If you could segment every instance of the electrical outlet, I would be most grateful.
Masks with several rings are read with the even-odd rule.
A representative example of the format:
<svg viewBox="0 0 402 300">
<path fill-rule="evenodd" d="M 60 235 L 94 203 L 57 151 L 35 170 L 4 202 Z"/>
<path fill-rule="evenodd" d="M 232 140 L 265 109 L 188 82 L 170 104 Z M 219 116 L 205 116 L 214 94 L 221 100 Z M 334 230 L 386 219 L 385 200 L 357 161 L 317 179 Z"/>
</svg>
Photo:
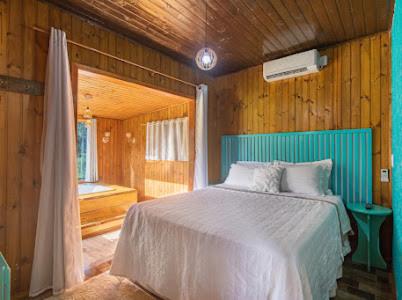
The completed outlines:
<svg viewBox="0 0 402 300">
<path fill-rule="evenodd" d="M 381 169 L 381 182 L 389 182 L 389 170 L 387 169 Z"/>
</svg>

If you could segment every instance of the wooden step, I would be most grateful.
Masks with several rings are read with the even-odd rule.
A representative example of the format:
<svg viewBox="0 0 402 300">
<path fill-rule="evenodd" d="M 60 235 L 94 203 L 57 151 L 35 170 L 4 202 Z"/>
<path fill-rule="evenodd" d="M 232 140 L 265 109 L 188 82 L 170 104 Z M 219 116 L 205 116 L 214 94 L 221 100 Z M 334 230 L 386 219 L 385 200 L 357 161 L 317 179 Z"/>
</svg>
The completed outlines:
<svg viewBox="0 0 402 300">
<path fill-rule="evenodd" d="M 91 211 L 85 212 L 80 214 L 82 227 L 86 226 L 95 222 L 102 222 L 107 221 L 113 219 L 118 216 L 118 217 L 125 216 L 129 208 L 129 207 L 133 204 L 129 203 L 127 204 L 115 207 L 110 207 L 98 209 Z"/>
<path fill-rule="evenodd" d="M 84 239 L 98 235 L 113 231 L 120 229 L 124 221 L 124 217 L 120 217 L 120 218 L 114 220 L 103 222 L 99 224 L 96 224 L 92 226 L 87 226 L 81 229 L 82 237 L 82 239 Z"/>
</svg>

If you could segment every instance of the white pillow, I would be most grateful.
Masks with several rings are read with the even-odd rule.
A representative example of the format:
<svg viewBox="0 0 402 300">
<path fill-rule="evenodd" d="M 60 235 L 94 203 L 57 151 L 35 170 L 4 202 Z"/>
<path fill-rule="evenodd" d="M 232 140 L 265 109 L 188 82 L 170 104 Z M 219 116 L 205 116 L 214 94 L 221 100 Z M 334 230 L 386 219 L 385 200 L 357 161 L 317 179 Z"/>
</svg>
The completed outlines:
<svg viewBox="0 0 402 300">
<path fill-rule="evenodd" d="M 278 193 L 280 192 L 280 187 L 283 168 L 279 166 L 269 166 L 267 167 L 254 169 L 253 178 L 253 183 L 250 187 L 250 190 L 259 191 L 259 192 Z"/>
<path fill-rule="evenodd" d="M 272 162 L 268 162 L 250 161 L 237 161 L 236 164 L 241 165 L 246 167 L 255 168 L 256 168 L 266 167 L 272 165 L 274 164 Z"/>
<path fill-rule="evenodd" d="M 323 160 L 310 162 L 295 163 L 283 161 L 275 161 L 274 163 L 279 165 L 286 166 L 301 166 L 318 165 L 322 167 L 323 171 L 322 176 L 320 179 L 321 183 L 321 187 L 325 194 L 329 194 L 327 192 L 330 188 L 330 180 L 332 169 L 333 163 L 331 159 L 327 159 Z"/>
<path fill-rule="evenodd" d="M 244 187 L 248 188 L 248 187 L 252 185 L 253 182 L 253 178 L 254 168 L 252 168 L 244 166 L 237 164 L 232 164 L 227 177 L 224 183 L 230 185 Z"/>
<path fill-rule="evenodd" d="M 291 165 L 293 166 L 288 166 L 284 169 L 281 182 L 281 192 L 288 192 L 304 194 L 315 195 L 324 195 L 324 191 L 322 188 L 321 181 L 323 170 L 322 166 L 318 165 Z"/>
</svg>

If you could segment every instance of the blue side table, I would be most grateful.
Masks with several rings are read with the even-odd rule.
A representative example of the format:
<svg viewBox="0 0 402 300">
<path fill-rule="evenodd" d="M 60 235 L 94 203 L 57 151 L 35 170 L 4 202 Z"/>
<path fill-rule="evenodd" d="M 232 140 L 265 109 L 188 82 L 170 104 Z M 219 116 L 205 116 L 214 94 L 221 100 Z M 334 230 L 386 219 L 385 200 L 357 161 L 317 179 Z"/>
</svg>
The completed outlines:
<svg viewBox="0 0 402 300">
<path fill-rule="evenodd" d="M 392 209 L 373 204 L 371 209 L 367 209 L 364 204 L 348 204 L 347 207 L 350 210 L 356 221 L 358 226 L 358 246 L 352 257 L 352 261 L 357 263 L 366 264 L 369 272 L 372 266 L 377 268 L 386 269 L 386 263 L 381 255 L 379 243 L 379 234 L 380 228 L 386 217 L 392 215 Z"/>
</svg>

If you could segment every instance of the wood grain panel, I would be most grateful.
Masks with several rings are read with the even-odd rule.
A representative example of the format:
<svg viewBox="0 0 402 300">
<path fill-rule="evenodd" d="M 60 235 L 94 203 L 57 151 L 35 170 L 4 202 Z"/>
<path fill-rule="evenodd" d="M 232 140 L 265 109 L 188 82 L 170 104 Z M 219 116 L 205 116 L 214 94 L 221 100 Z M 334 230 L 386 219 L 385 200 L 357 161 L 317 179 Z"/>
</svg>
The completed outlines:
<svg viewBox="0 0 402 300">
<path fill-rule="evenodd" d="M 123 127 L 123 121 L 121 120 L 101 118 L 97 118 L 97 131 L 98 163 L 98 171 L 99 181 L 105 183 L 118 185 L 123 183 L 122 174 L 122 152 L 124 140 Z M 106 131 L 111 132 L 109 143 L 103 143 L 102 139 Z"/>
<path fill-rule="evenodd" d="M 205 27 L 208 31 L 208 45 L 215 49 L 219 59 L 217 67 L 211 72 L 216 75 L 220 75 L 256 65 L 264 61 L 304 50 L 326 46 L 371 34 L 389 29 L 392 18 L 394 1 L 378 0 L 303 0 L 293 1 L 289 0 L 253 1 L 208 0 L 208 17 L 205 21 L 205 2 L 193 0 L 178 0 L 167 2 L 163 0 L 142 0 L 132 1 L 110 0 L 91 1 L 81 0 L 49 0 L 59 5 L 78 12 L 109 27 L 175 56 L 189 64 L 194 64 L 194 54 L 204 45 Z"/>
<path fill-rule="evenodd" d="M 8 133 L 7 118 L 8 120 L 7 112 L 8 114 L 7 108 L 8 104 L 7 93 L 3 92 L 0 92 L 0 167 L 1 165 L 0 172 L 0 248 L 2 252 L 6 247 L 6 234 L 7 196 L 7 154 L 8 156 L 7 147 L 7 137 Z M 0 71 L 3 74 L 7 73 L 6 61 L 7 53 L 7 41 L 6 37 L 7 27 L 7 18 L 6 14 L 7 12 L 6 5 L 4 2 L 0 4 Z"/>
<path fill-rule="evenodd" d="M 189 149 L 193 149 L 194 141 L 194 121 L 194 108 L 193 101 L 186 103 L 174 106 L 154 112 L 141 115 L 123 121 L 124 133 L 130 132 L 136 140 L 135 144 L 124 143 L 123 150 L 123 185 L 134 188 L 138 191 L 138 197 L 139 201 L 155 198 L 163 196 L 192 190 L 194 150 L 190 150 L 189 161 L 145 161 L 146 128 L 145 124 L 149 121 L 169 119 L 189 116 L 190 142 Z"/>
<path fill-rule="evenodd" d="M 155 89 L 129 81 L 120 79 L 107 75 L 89 71 L 82 69 L 78 69 L 78 97 L 77 110 L 78 116 L 82 116 L 88 106 L 93 116 L 97 117 L 122 120 L 127 119 L 136 115 L 165 108 L 169 106 L 188 102 L 188 98 L 159 90 Z"/>
<path fill-rule="evenodd" d="M 5 256 L 12 269 L 12 291 L 15 298 L 26 297 L 30 281 L 40 186 L 40 149 L 43 120 L 43 97 L 1 91 L 0 96 L 0 250 Z M 40 0 L 0 0 L 0 73 L 4 75 L 44 82 L 45 76 L 48 42 L 48 35 L 34 32 L 29 26 L 37 26 L 46 30 L 53 26 L 66 31 L 68 38 L 96 47 L 108 53 L 130 58 L 130 60 L 194 83 L 205 77 L 198 74 L 190 67 L 163 54 L 81 18 L 76 15 Z M 185 85 L 132 66 L 128 66 L 109 58 L 69 44 L 68 47 L 72 71 L 77 64 L 112 73 L 118 78 L 127 77 L 133 82 L 142 84 L 178 95 L 193 98 L 195 94 L 194 88 Z M 102 176 L 107 180 L 106 176 L 122 177 L 109 165 Z M 106 154 L 116 158 L 118 154 Z"/>
</svg>

